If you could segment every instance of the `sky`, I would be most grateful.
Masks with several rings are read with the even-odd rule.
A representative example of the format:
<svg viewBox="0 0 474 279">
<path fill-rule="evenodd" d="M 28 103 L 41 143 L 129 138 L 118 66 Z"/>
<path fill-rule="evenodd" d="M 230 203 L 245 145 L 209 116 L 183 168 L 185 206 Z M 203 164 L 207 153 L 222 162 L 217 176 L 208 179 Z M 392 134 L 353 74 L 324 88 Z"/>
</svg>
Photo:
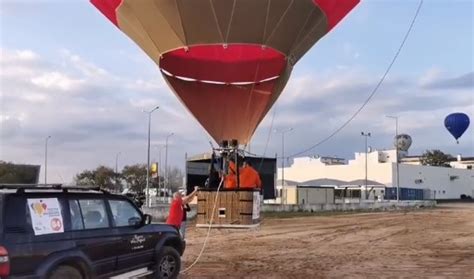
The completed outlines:
<svg viewBox="0 0 474 279">
<path fill-rule="evenodd" d="M 48 142 L 48 182 L 70 183 L 76 173 L 102 165 L 115 167 L 118 152 L 118 167 L 147 161 L 147 114 L 141 110 L 161 106 L 152 116 L 151 159 L 158 162 L 160 153 L 164 162 L 166 136 L 172 132 L 168 146 L 168 165 L 184 168 L 185 156 L 210 151 L 210 137 L 167 87 L 157 67 L 135 43 L 113 25 L 86 0 L 0 0 L 0 160 L 21 163 L 44 165 L 46 136 L 51 136 Z M 474 0 L 425 0 L 412 32 L 391 71 L 375 96 L 350 124 L 329 140 L 303 155 L 330 156 L 353 158 L 353 152 L 364 152 L 365 142 L 360 131 L 371 132 L 368 145 L 375 149 L 390 149 L 393 145 L 396 123 L 385 115 L 399 116 L 399 132 L 411 135 L 413 143 L 409 151 L 411 155 L 421 154 L 428 149 L 438 149 L 454 155 L 474 156 L 474 130 L 472 122 L 458 145 L 444 127 L 444 117 L 453 112 L 464 112 L 474 121 Z M 367 0 L 361 2 L 340 24 L 314 46 L 297 64 L 287 86 L 252 138 L 250 146 L 251 152 L 272 157 L 282 153 L 281 136 L 272 130 L 294 128 L 285 137 L 285 156 L 290 156 L 306 149 L 338 129 L 365 101 L 387 68 L 405 35 L 419 2 L 414 0 Z"/>
</svg>

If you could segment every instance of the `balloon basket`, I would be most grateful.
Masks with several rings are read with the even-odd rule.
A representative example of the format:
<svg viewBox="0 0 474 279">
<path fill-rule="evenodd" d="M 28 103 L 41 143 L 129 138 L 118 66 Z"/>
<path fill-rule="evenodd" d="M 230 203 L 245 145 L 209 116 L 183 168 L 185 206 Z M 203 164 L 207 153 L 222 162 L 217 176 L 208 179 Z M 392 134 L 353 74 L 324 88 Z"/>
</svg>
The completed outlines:
<svg viewBox="0 0 474 279">
<path fill-rule="evenodd" d="M 206 189 L 198 191 L 197 202 L 197 216 L 196 227 L 201 228 L 209 228 L 210 224 L 214 228 L 254 228 L 259 226 L 261 221 L 260 214 L 260 201 L 261 199 L 259 190 L 249 189 L 225 190 L 218 191 L 215 189 Z"/>
</svg>

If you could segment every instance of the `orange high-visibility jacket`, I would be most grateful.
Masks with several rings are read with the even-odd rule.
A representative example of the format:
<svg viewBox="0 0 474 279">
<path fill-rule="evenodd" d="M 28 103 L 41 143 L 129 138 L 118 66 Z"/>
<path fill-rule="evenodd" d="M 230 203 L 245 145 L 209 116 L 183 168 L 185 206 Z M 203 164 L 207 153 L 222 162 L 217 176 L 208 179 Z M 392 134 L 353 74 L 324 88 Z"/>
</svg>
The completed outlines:
<svg viewBox="0 0 474 279">
<path fill-rule="evenodd" d="M 230 174 L 226 175 L 224 182 L 224 188 L 227 189 L 235 189 L 237 186 L 237 180 L 235 163 L 231 161 L 229 164 L 229 173 Z"/>
<path fill-rule="evenodd" d="M 242 188 L 256 188 L 260 189 L 261 187 L 261 182 L 260 177 L 258 173 L 253 167 L 249 166 L 240 169 L 240 173 L 239 180 L 241 189 Z"/>
</svg>

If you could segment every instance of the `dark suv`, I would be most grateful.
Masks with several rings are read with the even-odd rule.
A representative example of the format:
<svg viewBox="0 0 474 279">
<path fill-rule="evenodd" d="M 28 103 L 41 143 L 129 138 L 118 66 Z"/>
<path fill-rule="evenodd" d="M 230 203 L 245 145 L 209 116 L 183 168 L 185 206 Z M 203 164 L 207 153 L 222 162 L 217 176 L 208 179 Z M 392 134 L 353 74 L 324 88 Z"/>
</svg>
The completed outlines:
<svg viewBox="0 0 474 279">
<path fill-rule="evenodd" d="M 162 224 L 151 224 L 151 216 L 145 215 L 125 196 L 111 194 L 97 189 L 64 187 L 60 185 L 46 186 L 20 186 L 0 185 L 0 278 L 97 278 L 118 276 L 122 277 L 153 276 L 157 278 L 176 278 L 180 269 L 180 257 L 184 252 L 185 244 L 177 230 L 170 226 Z"/>
</svg>

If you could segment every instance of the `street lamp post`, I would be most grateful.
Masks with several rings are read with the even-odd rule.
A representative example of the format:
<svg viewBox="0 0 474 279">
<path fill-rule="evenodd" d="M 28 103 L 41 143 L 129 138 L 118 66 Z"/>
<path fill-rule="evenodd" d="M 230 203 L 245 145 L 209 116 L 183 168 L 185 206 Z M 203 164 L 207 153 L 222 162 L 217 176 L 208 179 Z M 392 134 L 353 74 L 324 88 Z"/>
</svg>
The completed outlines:
<svg viewBox="0 0 474 279">
<path fill-rule="evenodd" d="M 47 136 L 45 140 L 45 184 L 47 184 L 47 164 L 48 148 L 48 142 L 51 137 L 52 136 Z"/>
<path fill-rule="evenodd" d="M 115 166 L 115 172 L 118 173 L 118 160 L 119 156 L 121 153 L 122 152 L 118 152 L 116 155 Z"/>
<path fill-rule="evenodd" d="M 399 184 L 399 148 L 397 143 L 398 133 L 398 117 L 396 116 L 385 116 L 388 118 L 395 119 L 395 140 L 396 158 L 396 167 L 397 185 L 397 202 L 399 202 L 400 191 Z"/>
<path fill-rule="evenodd" d="M 157 149 L 158 149 L 158 185 L 157 194 L 160 200 L 161 188 L 161 184 L 162 178 L 161 180 L 162 174 L 162 152 L 161 152 L 164 147 L 164 145 L 158 145 L 154 147 Z"/>
<path fill-rule="evenodd" d="M 115 181 L 117 187 L 118 184 L 118 160 L 119 156 L 121 153 L 122 152 L 118 152 L 116 155 L 115 166 Z"/>
<path fill-rule="evenodd" d="M 284 162 L 285 158 L 284 151 L 284 139 L 285 133 L 290 132 L 294 129 L 293 128 L 290 128 L 279 131 L 276 131 L 282 134 L 282 154 L 281 158 L 282 174 L 282 180 L 281 199 L 281 203 L 284 204 L 284 200 L 283 198 L 284 196 L 286 200 L 286 196 L 284 193 L 285 182 L 284 175 Z"/>
<path fill-rule="evenodd" d="M 365 192 L 366 200 L 368 197 L 367 189 L 368 187 L 368 144 L 367 146 L 368 139 L 371 135 L 371 133 L 369 132 L 361 132 L 361 136 L 364 136 L 365 138 Z"/>
<path fill-rule="evenodd" d="M 168 171 L 168 167 L 167 163 L 168 159 L 168 141 L 169 137 L 173 136 L 175 134 L 173 133 L 169 133 L 166 138 L 165 149 L 165 181 L 164 179 L 165 185 L 164 184 L 165 195 L 168 190 L 169 184 Z"/>
<path fill-rule="evenodd" d="M 148 136 L 147 155 L 147 167 L 146 186 L 146 205 L 149 206 L 150 206 L 149 187 L 150 167 L 150 143 L 151 123 L 151 117 L 153 112 L 159 108 L 159 106 L 156 106 L 155 108 L 150 111 L 145 111 L 145 110 L 142 112 L 146 112 L 148 115 Z"/>
</svg>

